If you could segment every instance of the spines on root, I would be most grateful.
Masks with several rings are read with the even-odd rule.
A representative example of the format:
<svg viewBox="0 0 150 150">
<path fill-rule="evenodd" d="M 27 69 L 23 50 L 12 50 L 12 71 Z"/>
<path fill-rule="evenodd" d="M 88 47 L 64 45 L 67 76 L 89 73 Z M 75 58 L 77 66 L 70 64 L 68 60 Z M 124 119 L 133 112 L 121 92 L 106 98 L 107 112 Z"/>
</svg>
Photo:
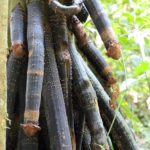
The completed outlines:
<svg viewBox="0 0 150 150">
<path fill-rule="evenodd" d="M 48 124 L 46 120 L 46 115 L 45 111 L 43 97 L 42 99 L 40 109 L 39 126 L 40 124 L 41 130 L 39 133 L 38 140 L 38 146 L 39 144 L 38 150 L 52 150 L 50 149 L 50 145 L 51 143 L 50 138 L 48 130 Z"/>
<path fill-rule="evenodd" d="M 82 64 L 78 58 L 77 55 L 79 54 L 77 54 L 75 46 L 71 36 L 70 35 L 69 42 L 69 48 L 73 64 L 73 74 L 74 88 L 75 92 L 80 99 L 80 101 L 78 102 L 82 110 L 84 111 L 88 127 L 89 127 L 92 137 L 91 144 L 91 148 L 94 150 L 98 150 L 102 149 L 97 145 L 103 145 L 107 150 L 107 143 L 105 146 L 105 139 L 106 137 L 104 131 L 103 123 L 100 116 L 97 100 L 96 94 L 92 86 L 91 82 L 90 82 Z"/>
<path fill-rule="evenodd" d="M 25 15 L 22 6 L 19 4 L 12 10 L 11 15 L 10 29 L 11 43 L 12 45 L 10 49 L 10 55 L 7 61 L 7 108 L 8 118 L 11 122 L 11 124 L 10 125 L 8 120 L 6 122 L 8 128 L 6 130 L 6 149 L 8 150 L 12 149 L 13 150 L 16 148 L 16 145 L 18 137 L 18 132 L 19 128 L 18 127 L 19 121 L 18 104 L 18 100 L 17 96 L 18 90 L 18 84 L 19 78 L 24 61 L 25 49 L 24 44 L 25 46 L 25 26 L 26 28 L 25 20 Z"/>
<path fill-rule="evenodd" d="M 107 86 L 111 86 L 111 85 L 116 83 L 117 81 L 115 77 L 113 75 L 110 67 L 104 59 L 100 53 L 90 39 L 87 34 L 85 30 L 83 25 L 76 16 L 73 16 L 72 19 L 72 30 L 75 35 L 75 36 L 77 40 L 77 45 L 78 47 L 84 54 L 88 59 L 89 61 L 93 66 L 96 70 L 102 77 L 105 81 Z"/>
<path fill-rule="evenodd" d="M 72 63 L 68 49 L 68 31 L 67 27 L 66 18 L 65 16 L 53 14 L 53 15 L 50 16 L 50 24 L 52 29 L 52 33 L 54 46 L 55 51 L 56 59 L 57 64 L 60 78 L 62 88 L 65 102 L 67 115 L 68 119 L 69 127 L 70 127 L 70 131 L 72 142 L 73 149 L 75 149 L 76 145 L 75 139 L 74 126 L 73 110 L 72 99 Z"/>
<path fill-rule="evenodd" d="M 110 128 L 112 121 L 116 114 L 116 117 L 115 122 L 111 130 L 110 135 L 113 145 L 115 148 L 116 149 L 126 150 L 127 149 L 133 150 L 137 150 L 138 148 L 134 138 L 130 130 L 121 114 L 117 111 L 115 111 L 112 109 L 111 109 L 109 104 L 110 98 L 104 90 L 100 83 L 92 72 L 88 67 L 84 61 L 82 61 L 82 63 L 84 66 L 87 73 L 94 88 L 96 92 L 98 98 L 98 102 L 100 109 L 101 115 L 105 126 L 107 130 Z M 82 59 L 80 58 L 80 60 L 84 60 Z"/>
<path fill-rule="evenodd" d="M 65 107 L 63 95 L 59 77 L 56 63 L 51 36 L 51 35 L 48 30 L 45 34 L 45 69 L 44 73 L 43 92 L 44 106 L 45 110 L 46 118 L 48 125 L 49 134 L 51 143 L 51 149 L 60 150 L 72 150 L 71 140 L 69 130 L 68 124 Z"/>
</svg>

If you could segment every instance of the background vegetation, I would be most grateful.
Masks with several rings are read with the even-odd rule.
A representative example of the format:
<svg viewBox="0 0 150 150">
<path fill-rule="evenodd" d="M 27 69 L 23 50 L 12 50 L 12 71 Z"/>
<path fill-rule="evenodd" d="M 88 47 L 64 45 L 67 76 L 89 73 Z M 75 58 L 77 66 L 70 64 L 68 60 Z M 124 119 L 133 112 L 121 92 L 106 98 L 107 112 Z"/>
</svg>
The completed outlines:
<svg viewBox="0 0 150 150">
<path fill-rule="evenodd" d="M 150 8 L 150 1 L 148 0 L 104 0 L 106 1 L 101 1 L 104 9 L 107 14 L 122 46 L 123 51 L 122 56 L 119 61 L 114 60 L 107 58 L 105 54 L 106 52 L 104 47 L 94 26 L 92 22 L 89 17 L 87 22 L 84 24 L 94 42 L 97 46 L 112 68 L 113 72 L 118 79 L 118 83 L 120 88 L 120 96 L 117 101 L 119 102 L 122 101 L 120 109 L 127 121 L 127 122 L 131 129 L 134 135 L 141 150 L 150 150 Z"/>
<path fill-rule="evenodd" d="M 140 148 L 140 150 L 150 150 L 150 8 L 150 0 L 105 0 L 102 4 L 105 10 L 111 21 L 112 26 L 116 33 L 121 44 L 123 49 L 122 58 L 118 61 L 113 60 L 106 57 L 105 53 L 106 53 L 105 49 L 97 32 L 89 17 L 87 21 L 84 25 L 93 41 L 97 46 L 101 52 L 103 56 L 107 59 L 107 61 L 112 67 L 113 72 L 118 79 L 118 83 L 120 88 L 120 96 L 117 101 L 119 102 L 122 101 L 120 109 L 122 112 L 135 137 Z M 0 7 L 1 5 L 0 14 L 0 52 L 0 109 L 0 150 L 4 150 L 4 138 L 5 120 L 6 116 L 5 107 L 6 92 L 5 79 L 6 50 L 7 45 L 6 44 L 7 38 L 6 34 L 7 24 L 6 26 L 7 18 L 7 0 L 0 0 Z"/>
</svg>

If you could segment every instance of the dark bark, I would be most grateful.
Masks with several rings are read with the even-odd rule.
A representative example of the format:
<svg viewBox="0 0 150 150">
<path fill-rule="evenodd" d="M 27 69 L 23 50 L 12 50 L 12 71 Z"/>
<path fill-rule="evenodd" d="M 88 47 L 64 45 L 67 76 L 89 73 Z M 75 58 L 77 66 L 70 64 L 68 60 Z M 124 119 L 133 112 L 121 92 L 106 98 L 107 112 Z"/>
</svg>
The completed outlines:
<svg viewBox="0 0 150 150">
<path fill-rule="evenodd" d="M 11 35 L 11 46 L 10 50 L 13 55 L 17 58 L 21 58 L 23 57 L 25 53 L 24 48 L 26 46 L 25 43 L 25 35 L 26 31 L 25 33 L 26 27 L 26 16 L 22 6 L 19 4 L 17 4 L 13 9 L 11 13 L 10 23 Z"/>
<path fill-rule="evenodd" d="M 19 141 L 17 150 L 38 150 L 38 133 L 36 133 L 32 136 L 27 136 L 24 132 L 22 128 L 20 128 L 19 135 Z"/>
<path fill-rule="evenodd" d="M 41 95 L 43 79 L 44 67 L 44 50 L 43 35 L 42 14 L 42 5 L 43 5 L 41 1 L 37 0 L 38 1 L 29 1 L 27 8 L 28 12 L 28 22 L 27 35 L 28 45 L 29 57 L 28 66 L 27 77 L 26 96 L 26 103 L 24 117 L 24 125 L 22 125 L 24 131 L 27 136 L 31 136 L 35 134 L 36 132 L 40 130 L 40 127 L 38 126 L 39 122 L 39 110 L 41 99 Z"/>
<path fill-rule="evenodd" d="M 48 125 L 46 120 L 46 116 L 45 112 L 43 99 L 42 98 L 40 109 L 39 126 L 40 124 L 41 130 L 39 133 L 39 136 L 38 141 L 39 145 L 38 150 L 50 150 L 50 145 L 51 143 L 50 138 L 48 132 L 49 134 L 48 129 Z"/>
<path fill-rule="evenodd" d="M 72 148 L 68 125 L 65 108 L 64 100 L 61 86 L 57 68 L 56 63 L 53 47 L 52 43 L 51 36 L 47 31 L 45 34 L 45 70 L 44 74 L 43 93 L 44 105 L 46 116 L 46 121 L 47 119 L 49 133 L 51 144 L 51 149 L 54 150 L 71 150 Z M 47 28 L 46 31 L 48 30 Z"/>
<path fill-rule="evenodd" d="M 88 10 L 91 17 L 100 35 L 102 40 L 103 41 L 105 46 L 108 51 L 107 54 L 108 56 L 113 58 L 114 59 L 119 59 L 121 55 L 121 50 L 120 43 L 118 43 L 118 41 L 112 28 L 108 18 L 104 12 L 104 11 L 99 0 L 85 0 L 84 2 L 87 9 Z"/>
<path fill-rule="evenodd" d="M 78 19 L 82 22 L 86 22 L 87 19 L 89 14 L 84 4 L 85 3 L 82 3 L 82 7 L 81 11 L 77 14 Z"/>
<path fill-rule="evenodd" d="M 26 58 L 23 64 L 22 68 L 22 72 L 19 79 L 19 113 L 20 123 L 23 124 L 24 122 L 24 118 L 25 102 L 26 87 L 27 73 L 26 75 L 27 71 L 27 60 L 28 62 L 27 58 Z M 18 141 L 17 146 L 17 150 L 38 150 L 38 133 L 30 137 L 27 136 L 24 132 L 22 128 L 20 128 L 19 131 Z"/>
<path fill-rule="evenodd" d="M 29 61 L 27 65 L 26 50 L 26 41 L 25 37 L 26 33 L 26 21 L 24 16 L 26 8 L 26 4 L 25 0 L 10 0 L 9 5 L 10 11 L 13 7 L 10 26 L 11 30 L 7 33 L 11 35 L 11 42 L 10 55 L 7 62 L 7 85 L 8 98 L 7 103 L 8 115 L 12 120 L 12 125 L 7 124 L 11 129 L 6 129 L 6 149 L 9 150 L 79 150 L 98 150 L 103 148 L 109 149 L 107 143 L 104 125 L 108 131 L 116 112 L 109 107 L 110 98 L 105 91 L 99 82 L 80 57 L 76 51 L 74 43 L 66 25 L 70 20 L 70 16 L 79 13 L 78 16 L 81 21 L 86 20 L 86 16 L 83 16 L 83 8 L 81 12 L 81 0 L 76 0 L 72 1 L 68 0 L 51 1 L 49 10 L 47 2 L 42 0 L 27 0 L 28 8 L 28 32 L 27 36 L 28 40 L 29 57 Z M 108 50 L 108 55 L 118 60 L 121 53 L 119 44 L 113 32 L 107 17 L 103 13 L 98 1 L 90 0 L 86 0 L 85 4 Z M 113 76 L 106 62 L 90 40 L 85 31 L 82 24 L 78 21 L 74 20 L 72 28 L 75 35 L 78 41 L 78 46 L 83 52 L 99 74 L 107 82 L 111 80 L 108 78 Z M 114 148 L 123 150 L 125 149 L 136 150 L 137 146 L 131 133 L 120 113 L 117 112 L 116 119 L 110 134 Z M 79 115 L 75 122 L 76 138 L 74 131 L 74 121 L 73 106 L 78 108 Z M 73 61 L 73 80 L 75 96 L 75 101 L 72 105 L 72 63 L 70 53 Z M 10 47 L 10 38 L 8 35 L 8 44 Z M 43 128 L 38 133 L 39 128 L 38 124 Z M 20 124 L 24 123 L 23 128 L 19 128 Z M 43 102 L 41 104 L 41 89 Z M 44 37 L 43 27 L 45 32 L 45 42 Z M 45 59 L 44 56 L 44 45 L 45 47 Z M 48 22 L 48 17 L 50 20 L 50 25 Z M 87 11 L 84 12 L 87 15 Z M 49 26 L 51 26 L 51 31 Z"/>
<path fill-rule="evenodd" d="M 92 136 L 91 147 L 93 150 L 97 150 L 102 149 L 97 145 L 101 145 L 104 146 L 107 150 L 107 143 L 105 146 L 105 136 L 103 124 L 99 113 L 98 107 L 96 94 L 90 82 L 82 65 L 80 61 L 77 56 L 76 48 L 75 47 L 74 42 L 71 38 L 71 35 L 69 38 L 69 48 L 73 64 L 73 72 L 74 84 L 75 92 L 77 95 L 80 101 L 79 102 L 78 101 L 79 105 L 84 112 L 87 120 L 87 124 L 90 130 Z"/>
<path fill-rule="evenodd" d="M 13 54 L 11 54 L 7 62 L 7 108 L 8 118 L 11 119 L 13 115 L 13 113 L 15 110 L 16 97 L 18 89 L 18 82 L 21 69 L 22 65 L 22 58 L 21 60 L 16 58 L 15 57 Z"/>
<path fill-rule="evenodd" d="M 88 128 L 85 124 L 84 130 L 83 139 L 82 146 L 82 150 L 91 150 L 90 146 L 91 140 L 91 136 Z M 109 150 L 112 150 L 111 146 L 110 139 L 107 139 L 108 144 L 109 148 Z M 107 133 L 105 130 L 106 134 L 107 134 Z"/>
<path fill-rule="evenodd" d="M 84 130 L 83 139 L 82 146 L 82 150 L 92 150 L 90 146 L 91 140 L 91 136 L 88 128 L 85 124 Z"/>
<path fill-rule="evenodd" d="M 61 15 L 57 15 L 53 13 L 52 14 L 50 17 L 50 25 L 52 29 L 53 40 L 54 44 L 56 58 L 59 74 L 62 88 L 65 102 L 67 115 L 68 119 L 69 127 L 70 127 L 70 131 L 72 142 L 73 149 L 75 149 L 76 145 L 75 141 L 74 124 L 73 114 L 72 95 L 72 64 L 70 56 L 68 49 L 68 32 L 66 20 L 66 17 Z"/>
<path fill-rule="evenodd" d="M 79 111 L 78 113 L 78 117 L 75 125 L 76 141 L 77 145 L 76 149 L 79 150 L 81 150 L 82 146 L 83 137 L 84 131 L 85 119 L 85 115 L 83 111 Z"/>
<path fill-rule="evenodd" d="M 17 97 L 18 93 L 18 84 L 19 78 L 21 71 L 22 66 L 23 66 L 25 51 L 24 47 L 25 41 L 25 21 L 24 14 L 25 16 L 23 9 L 19 3 L 12 11 L 11 14 L 11 20 L 10 24 L 11 30 L 10 29 L 11 41 L 11 45 L 12 43 L 10 50 L 11 52 L 9 57 L 7 61 L 7 107 L 8 119 L 10 119 L 11 123 L 11 125 L 8 120 L 7 120 L 6 124 L 9 129 L 6 129 L 6 150 L 11 150 L 9 149 L 15 150 L 17 142 L 19 129 L 19 106 L 17 105 L 19 100 Z"/>
<path fill-rule="evenodd" d="M 78 19 L 76 16 L 73 16 L 72 19 L 72 30 L 76 37 L 77 41 L 77 45 L 79 49 L 83 52 L 95 69 L 103 78 L 105 81 L 107 86 L 109 86 L 117 82 L 117 81 L 113 75 L 109 66 L 102 56 L 101 57 L 100 51 L 97 50 L 97 49 L 88 36 L 85 30 L 83 25 Z"/>
<path fill-rule="evenodd" d="M 103 88 L 99 82 L 94 75 L 87 66 L 85 62 L 82 59 L 82 63 L 86 69 L 86 71 L 95 90 L 98 98 L 98 102 L 99 104 L 100 110 L 104 124 L 107 130 L 109 129 L 113 119 L 116 113 L 116 119 L 112 129 L 111 128 L 110 136 L 112 140 L 112 142 L 115 148 L 116 149 L 127 150 L 125 149 L 132 150 L 136 150 L 138 149 L 134 138 L 131 132 L 124 119 L 118 111 L 115 111 L 110 108 L 109 103 L 110 98 L 109 97 L 105 91 L 104 92 Z"/>
<path fill-rule="evenodd" d="M 10 49 L 11 49 L 11 53 L 8 59 L 7 64 L 7 111 L 9 116 L 11 117 L 11 114 L 14 110 L 15 98 L 18 88 L 18 81 L 21 70 L 22 64 L 24 59 L 23 56 L 25 53 L 23 46 L 25 42 L 25 26 L 24 17 L 24 13 L 21 6 L 19 5 L 17 5 L 13 10 L 11 14 L 11 24 L 10 22 L 11 30 L 11 41 L 12 45 Z M 23 53 L 22 55 L 20 54 Z"/>
<path fill-rule="evenodd" d="M 16 101 L 13 114 L 11 118 L 11 125 L 10 123 L 7 119 L 6 126 L 7 124 L 6 135 L 6 150 L 16 150 L 18 138 L 20 123 L 19 116 L 19 112 L 18 107 L 19 109 L 18 101 L 19 101 L 18 97 L 18 93 L 15 98 L 16 100 Z"/>
</svg>

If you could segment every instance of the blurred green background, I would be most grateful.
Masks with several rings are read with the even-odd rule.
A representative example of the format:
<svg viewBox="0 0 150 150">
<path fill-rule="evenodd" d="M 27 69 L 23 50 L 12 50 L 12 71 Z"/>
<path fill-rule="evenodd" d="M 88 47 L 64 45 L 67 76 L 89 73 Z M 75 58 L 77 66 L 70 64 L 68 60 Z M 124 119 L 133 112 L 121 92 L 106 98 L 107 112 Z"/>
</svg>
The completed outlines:
<svg viewBox="0 0 150 150">
<path fill-rule="evenodd" d="M 132 131 L 140 149 L 141 150 L 150 150 L 150 1 L 148 0 L 106 0 L 102 1 L 102 5 L 110 20 L 113 28 L 122 46 L 123 53 L 121 58 L 117 61 L 105 56 L 106 51 L 96 30 L 89 16 L 87 23 L 84 24 L 91 38 L 107 61 L 112 68 L 114 75 L 118 78 L 118 82 L 120 89 L 120 96 L 117 101 L 119 102 L 122 101 L 120 109 L 122 112 L 128 124 Z"/>
<path fill-rule="evenodd" d="M 105 56 L 106 51 L 97 32 L 89 16 L 87 21 L 84 25 L 88 33 L 95 44 L 107 61 L 112 68 L 114 75 L 118 78 L 118 82 L 120 89 L 120 96 L 117 101 L 119 102 L 122 101 L 120 109 L 133 133 L 141 150 L 150 150 L 150 8 L 150 0 L 103 0 L 102 4 L 109 18 L 117 36 L 122 46 L 123 51 L 122 56 L 118 61 L 113 60 Z M 5 65 L 6 64 L 7 42 L 6 30 L 7 28 L 7 0 L 0 0 L 0 7 L 1 5 L 0 14 L 0 69 L 1 67 L 0 76 L 0 150 L 4 150 L 4 142 L 5 134 L 4 136 L 6 114 L 5 105 L 6 94 Z"/>
</svg>

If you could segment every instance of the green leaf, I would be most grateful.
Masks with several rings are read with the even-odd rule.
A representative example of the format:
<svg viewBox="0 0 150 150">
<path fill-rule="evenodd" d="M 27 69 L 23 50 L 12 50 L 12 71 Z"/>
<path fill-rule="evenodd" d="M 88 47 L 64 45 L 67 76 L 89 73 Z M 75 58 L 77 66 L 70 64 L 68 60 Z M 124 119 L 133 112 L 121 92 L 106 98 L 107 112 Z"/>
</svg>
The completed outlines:
<svg viewBox="0 0 150 150">
<path fill-rule="evenodd" d="M 149 68 L 149 62 L 147 61 L 143 61 L 142 63 L 141 61 L 135 69 L 135 75 L 140 75 L 146 72 Z"/>
</svg>

